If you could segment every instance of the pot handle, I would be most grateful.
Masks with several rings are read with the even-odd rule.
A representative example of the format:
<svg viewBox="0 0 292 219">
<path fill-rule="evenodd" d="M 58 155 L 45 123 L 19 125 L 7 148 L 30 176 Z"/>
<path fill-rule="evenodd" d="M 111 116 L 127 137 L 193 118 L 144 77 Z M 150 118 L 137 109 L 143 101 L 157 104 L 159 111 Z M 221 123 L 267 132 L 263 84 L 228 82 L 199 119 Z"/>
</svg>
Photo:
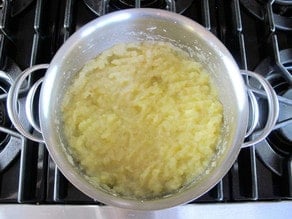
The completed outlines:
<svg viewBox="0 0 292 219">
<path fill-rule="evenodd" d="M 267 99 L 269 112 L 268 115 L 267 120 L 263 129 L 259 130 L 255 130 L 257 124 L 259 120 L 259 113 L 258 105 L 257 101 L 255 97 L 256 93 L 252 92 L 255 88 L 251 87 L 250 83 L 246 84 L 248 94 L 252 110 L 251 123 L 250 127 L 245 137 L 249 137 L 251 134 L 254 136 L 251 140 L 245 141 L 241 147 L 242 148 L 248 147 L 258 143 L 265 139 L 273 129 L 278 119 L 279 111 L 279 104 L 277 96 L 273 88 L 270 84 L 265 78 L 258 74 L 247 70 L 241 70 L 241 74 L 247 77 L 247 82 L 249 82 L 249 78 L 252 78 L 256 80 L 260 83 L 262 88 L 264 89 L 265 93 L 264 97 L 268 98 Z"/>
<path fill-rule="evenodd" d="M 27 95 L 25 107 L 26 116 L 28 120 L 31 125 L 36 131 L 38 135 L 33 135 L 30 131 L 25 129 L 22 124 L 19 118 L 18 112 L 18 108 L 17 104 L 19 93 L 21 86 L 26 78 L 34 72 L 43 69 L 47 69 L 49 66 L 49 64 L 39 64 L 26 69 L 17 77 L 15 81 L 11 86 L 8 93 L 7 100 L 7 110 L 11 121 L 15 127 L 22 135 L 31 140 L 40 143 L 44 143 L 44 140 L 42 136 L 41 130 L 38 124 L 35 120 L 33 114 L 34 116 L 33 107 L 33 100 L 36 92 L 42 81 L 42 79 L 38 80 L 30 89 Z"/>
<path fill-rule="evenodd" d="M 34 119 L 33 104 L 34 97 L 36 92 L 38 88 L 42 82 L 42 78 L 37 81 L 30 89 L 27 95 L 25 107 L 25 110 L 28 121 L 38 134 L 34 135 L 30 132 L 24 128 L 19 118 L 17 107 L 17 102 L 21 86 L 26 78 L 27 77 L 34 72 L 43 69 L 47 69 L 49 66 L 49 64 L 40 64 L 31 67 L 22 72 L 16 79 L 10 88 L 8 93 L 7 100 L 7 106 L 8 114 L 13 124 L 18 131 L 24 136 L 29 139 L 40 143 L 44 143 L 44 138 L 43 140 L 41 129 L 38 124 Z M 267 80 L 266 80 L 260 75 L 250 71 L 241 70 L 241 74 L 255 79 L 259 82 L 264 89 L 266 93 L 266 97 L 268 101 L 269 113 L 267 121 L 264 128 L 260 130 L 255 131 L 255 129 L 259 119 L 259 111 L 257 101 L 253 92 L 251 91 L 256 88 L 251 88 L 249 84 L 247 84 L 247 92 L 250 100 L 252 111 L 252 120 L 251 125 L 245 136 L 246 138 L 252 134 L 256 134 L 256 137 L 251 140 L 247 141 L 243 143 L 242 148 L 248 147 L 253 145 L 261 141 L 266 138 L 271 131 L 275 125 L 278 118 L 279 110 L 279 105 L 278 101 L 277 96 L 274 90 Z"/>
</svg>

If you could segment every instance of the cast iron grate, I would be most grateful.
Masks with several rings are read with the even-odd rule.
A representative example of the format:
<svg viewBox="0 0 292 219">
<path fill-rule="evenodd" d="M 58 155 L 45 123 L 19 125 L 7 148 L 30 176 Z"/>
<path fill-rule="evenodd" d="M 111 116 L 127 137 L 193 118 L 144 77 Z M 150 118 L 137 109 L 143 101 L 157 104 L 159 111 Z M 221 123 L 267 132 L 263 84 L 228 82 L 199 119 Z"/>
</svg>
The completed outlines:
<svg viewBox="0 0 292 219">
<path fill-rule="evenodd" d="M 0 8 L 0 67 L 4 72 L 7 59 L 11 58 L 22 70 L 31 65 L 49 62 L 57 50 L 69 36 L 86 23 L 99 16 L 94 12 L 81 0 L 58 0 L 54 1 L 44 0 L 30 1 L 27 7 L 17 14 L 12 15 L 12 1 L 7 1 Z M 241 68 L 252 70 L 267 57 L 270 57 L 273 66 L 277 66 L 283 80 L 291 86 L 291 74 L 281 62 L 281 51 L 292 48 L 292 31 L 281 30 L 277 27 L 270 10 L 273 3 L 262 9 L 266 15 L 262 21 L 251 15 L 245 8 L 240 0 L 217 1 L 213 0 L 195 0 L 184 10 L 183 14 L 200 23 L 217 36 L 227 47 L 235 58 Z M 65 179 L 50 157 L 44 145 L 39 145 L 24 139 L 24 144 L 21 148 L 20 153 L 0 174 L 0 203 L 80 204 L 99 204 L 83 194 Z M 243 149 L 234 165 L 228 173 L 211 191 L 193 202 L 198 203 L 208 203 L 269 200 L 284 200 L 291 199 L 291 175 L 280 175 L 275 173 L 263 164 L 262 159 L 257 154 L 256 146 L 249 148 Z M 103 9 L 102 15 L 108 9 Z M 33 82 L 38 78 L 31 78 Z"/>
</svg>

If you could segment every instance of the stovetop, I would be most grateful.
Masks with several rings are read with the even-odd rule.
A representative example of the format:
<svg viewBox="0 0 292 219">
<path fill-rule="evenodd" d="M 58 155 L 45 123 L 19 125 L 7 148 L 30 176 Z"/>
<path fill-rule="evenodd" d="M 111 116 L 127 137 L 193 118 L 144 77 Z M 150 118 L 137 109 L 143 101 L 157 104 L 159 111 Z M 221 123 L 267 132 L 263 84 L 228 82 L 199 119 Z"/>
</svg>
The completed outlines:
<svg viewBox="0 0 292 219">
<path fill-rule="evenodd" d="M 198 199 L 190 203 L 202 203 L 206 204 L 275 201 L 292 201 L 292 92 L 291 88 L 292 80 L 292 1 L 240 0 L 229 0 L 225 1 L 209 0 L 154 0 L 146 1 L 122 0 L 106 0 L 97 4 L 93 1 L 83 0 L 22 0 L 18 1 L 10 0 L 1 0 L 0 5 L 0 70 L 0 126 L 0 204 L 38 204 L 42 205 L 53 204 L 104 205 L 93 200 L 82 193 L 66 180 L 52 160 L 44 144 L 39 144 L 26 139 L 15 130 L 8 117 L 6 107 L 6 99 L 9 88 L 14 79 L 21 71 L 30 66 L 41 63 L 49 63 L 58 49 L 68 37 L 86 23 L 104 14 L 120 8 L 139 6 L 148 7 L 161 7 L 181 13 L 203 25 L 220 39 L 231 52 L 241 69 L 253 70 L 266 77 L 272 85 L 277 93 L 280 104 L 280 113 L 278 122 L 274 130 L 266 140 L 249 148 L 242 149 L 236 161 L 226 176 L 210 191 Z M 261 112 L 259 126 L 263 123 L 267 115 L 265 98 L 259 92 L 257 96 Z M 22 116 L 25 97 L 21 96 L 18 104 Z M 39 78 L 33 75 L 27 83 L 27 88 Z M 25 126 L 29 128 L 24 119 Z"/>
</svg>

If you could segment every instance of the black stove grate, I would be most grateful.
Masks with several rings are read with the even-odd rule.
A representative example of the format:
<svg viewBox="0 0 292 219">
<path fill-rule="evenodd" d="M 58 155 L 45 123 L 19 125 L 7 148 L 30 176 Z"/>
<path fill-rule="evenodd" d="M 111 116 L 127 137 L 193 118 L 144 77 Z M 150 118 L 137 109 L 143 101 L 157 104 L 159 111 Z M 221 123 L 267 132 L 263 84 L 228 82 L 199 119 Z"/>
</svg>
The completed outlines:
<svg viewBox="0 0 292 219">
<path fill-rule="evenodd" d="M 7 66 L 7 60 L 13 60 L 22 69 L 38 63 L 49 63 L 54 54 L 69 36 L 86 23 L 99 16 L 87 7 L 84 0 L 41 0 L 27 1 L 26 6 L 16 14 L 13 11 L 13 1 L 4 0 L 0 10 L 0 69 L 5 70 Z M 218 1 L 214 0 L 194 0 L 190 6 L 182 14 L 200 23 L 217 36 L 231 52 L 242 69 L 254 70 L 268 56 L 273 66 L 277 66 L 277 71 L 291 87 L 291 74 L 281 61 L 281 50 L 292 49 L 292 31 L 276 28 L 272 10 L 273 3 L 265 3 L 264 11 L 266 15 L 262 20 L 252 15 L 239 0 Z M 0 203 L 69 204 L 100 204 L 85 195 L 68 182 L 58 169 L 50 157 L 44 145 L 34 143 L 16 136 L 23 140 L 20 152 L 6 168 L 0 171 Z M 242 149 L 236 162 L 226 176 L 211 190 L 193 203 L 207 203 L 274 200 L 288 200 L 292 199 L 291 188 L 291 153 L 286 159 L 285 174 L 279 175 L 270 170 L 258 155 L 255 147 Z M 31 78 L 33 82 L 38 78 Z M 1 150 L 6 145 L 1 145 Z M 0 126 L 0 132 L 4 131 Z"/>
</svg>

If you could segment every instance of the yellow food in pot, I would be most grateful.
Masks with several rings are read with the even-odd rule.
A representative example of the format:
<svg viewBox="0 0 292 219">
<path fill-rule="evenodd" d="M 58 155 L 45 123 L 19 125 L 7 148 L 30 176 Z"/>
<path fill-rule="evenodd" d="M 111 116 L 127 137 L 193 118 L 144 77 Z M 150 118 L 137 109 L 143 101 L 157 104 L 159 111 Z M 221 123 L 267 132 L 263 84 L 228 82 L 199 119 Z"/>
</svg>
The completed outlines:
<svg viewBox="0 0 292 219">
<path fill-rule="evenodd" d="M 167 43 L 157 43 L 144 42 L 117 45 L 101 54 L 93 60 L 89 61 L 77 75 L 68 89 L 63 101 L 62 112 L 64 127 L 64 132 L 73 158 L 92 183 L 118 195 L 141 199 L 160 197 L 174 192 L 192 181 L 207 169 L 216 153 L 222 127 L 222 106 L 219 101 L 217 92 L 210 80 L 209 76 L 200 63 L 194 61 L 183 51 Z"/>
</svg>

